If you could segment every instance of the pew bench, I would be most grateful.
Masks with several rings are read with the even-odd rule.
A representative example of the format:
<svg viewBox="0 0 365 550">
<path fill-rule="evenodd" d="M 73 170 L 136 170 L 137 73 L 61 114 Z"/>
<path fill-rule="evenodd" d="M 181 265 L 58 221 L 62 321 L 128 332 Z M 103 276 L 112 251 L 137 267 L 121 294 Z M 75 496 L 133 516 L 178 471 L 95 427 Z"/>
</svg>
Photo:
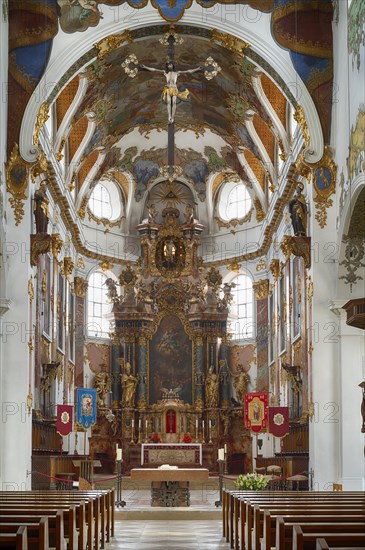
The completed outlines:
<svg viewBox="0 0 365 550">
<path fill-rule="evenodd" d="M 20 526 L 25 526 L 27 529 L 27 542 L 28 550 L 49 550 L 48 520 L 44 516 L 38 522 L 32 523 L 23 523 L 19 524 L 13 523 L 0 523 L 0 534 L 4 534 L 17 533 Z"/>
<path fill-rule="evenodd" d="M 317 540 L 320 537 L 325 539 L 327 543 L 334 547 L 341 547 L 345 543 L 355 547 L 360 547 L 365 545 L 365 525 L 362 526 L 362 531 L 353 532 L 353 527 L 346 528 L 346 525 L 342 525 L 341 529 L 336 529 L 335 524 L 332 524 L 330 531 L 327 526 L 319 524 L 315 527 L 312 524 L 308 524 L 308 530 L 306 530 L 304 525 L 293 525 L 293 543 L 292 550 L 316 550 Z"/>
<path fill-rule="evenodd" d="M 264 534 L 262 546 L 263 550 L 270 550 L 274 545 L 277 550 L 292 549 L 292 528 L 293 524 L 312 523 L 318 522 L 327 523 L 332 523 L 340 521 L 342 523 L 356 523 L 361 525 L 365 525 L 365 512 L 362 514 L 355 514 L 350 511 L 332 510 L 327 513 L 310 511 L 310 513 L 305 515 L 299 514 L 279 515 L 270 513 L 270 511 L 265 511 Z"/>
<path fill-rule="evenodd" d="M 11 533 L 8 534 L 0 533 L 0 548 L 3 548 L 7 550 L 13 550 L 11 549 L 20 550 L 28 550 L 27 541 L 27 530 L 26 526 L 20 526 L 15 534 Z"/>
<path fill-rule="evenodd" d="M 47 519 L 47 523 L 48 539 L 47 543 L 48 547 L 57 550 L 67 550 L 67 543 L 64 534 L 63 515 L 61 511 L 59 511 L 54 515 L 33 515 L 27 514 L 23 515 L 19 514 L 14 511 L 14 514 L 4 514 L 1 511 L 0 520 L 0 524 L 13 524 L 16 526 L 23 524 L 37 524 L 43 519 Z"/>
<path fill-rule="evenodd" d="M 347 546 L 342 546 L 338 547 L 328 546 L 327 541 L 322 538 L 318 538 L 317 541 L 316 546 L 316 550 L 331 550 L 332 548 L 336 548 L 336 550 L 365 550 L 365 546 L 357 547 L 351 546 L 353 547 Z M 339 538 L 339 542 L 342 542 L 341 538 Z M 344 543 L 345 545 L 345 541 L 343 541 Z"/>
</svg>

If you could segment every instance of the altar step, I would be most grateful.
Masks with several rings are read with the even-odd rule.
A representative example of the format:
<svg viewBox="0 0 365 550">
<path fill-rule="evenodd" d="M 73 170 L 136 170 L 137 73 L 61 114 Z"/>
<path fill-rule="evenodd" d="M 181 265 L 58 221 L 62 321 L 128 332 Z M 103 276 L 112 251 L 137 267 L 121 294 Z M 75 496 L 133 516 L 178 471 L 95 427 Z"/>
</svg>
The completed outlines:
<svg viewBox="0 0 365 550">
<path fill-rule="evenodd" d="M 222 520 L 222 509 L 220 508 L 205 510 L 198 509 L 193 505 L 187 508 L 145 508 L 136 510 L 128 506 L 128 503 L 124 509 L 116 509 L 115 514 L 115 519 L 118 520 L 184 520 Z"/>
</svg>

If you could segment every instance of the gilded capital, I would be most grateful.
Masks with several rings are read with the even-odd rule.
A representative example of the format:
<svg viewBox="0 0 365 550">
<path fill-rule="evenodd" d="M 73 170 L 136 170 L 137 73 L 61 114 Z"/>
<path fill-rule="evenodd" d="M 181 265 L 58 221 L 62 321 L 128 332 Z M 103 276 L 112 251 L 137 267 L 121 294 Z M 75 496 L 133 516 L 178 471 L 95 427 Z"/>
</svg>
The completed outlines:
<svg viewBox="0 0 365 550">
<path fill-rule="evenodd" d="M 60 252 L 62 248 L 63 242 L 61 238 L 59 233 L 53 233 L 51 237 L 51 241 L 52 253 L 55 258 L 57 258 L 57 257 Z"/>
<path fill-rule="evenodd" d="M 75 293 L 77 297 L 85 297 L 86 295 L 87 290 L 88 286 L 88 281 L 82 277 L 76 276 L 74 279 L 74 287 Z"/>
<path fill-rule="evenodd" d="M 267 298 L 269 295 L 269 279 L 263 279 L 253 283 L 253 288 L 255 292 L 256 299 L 258 299 L 258 300 Z"/>
</svg>

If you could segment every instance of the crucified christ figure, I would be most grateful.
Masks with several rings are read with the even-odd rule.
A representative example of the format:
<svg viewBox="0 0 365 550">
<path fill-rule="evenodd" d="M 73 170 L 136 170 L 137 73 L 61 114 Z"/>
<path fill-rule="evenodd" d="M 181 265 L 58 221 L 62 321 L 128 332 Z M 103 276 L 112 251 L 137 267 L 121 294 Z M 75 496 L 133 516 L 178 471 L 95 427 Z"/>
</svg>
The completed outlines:
<svg viewBox="0 0 365 550">
<path fill-rule="evenodd" d="M 202 66 L 192 69 L 180 71 L 176 71 L 174 63 L 170 61 L 166 63 L 166 70 L 158 69 L 144 65 L 139 65 L 139 68 L 155 72 L 159 72 L 164 74 L 166 79 L 166 84 L 162 93 L 162 99 L 167 103 L 168 120 L 169 124 L 173 124 L 176 108 L 177 98 L 183 99 L 187 99 L 189 94 L 189 90 L 184 90 L 183 92 L 179 92 L 177 86 L 177 79 L 180 74 L 197 72 L 202 70 L 206 70 L 206 68 Z"/>
</svg>

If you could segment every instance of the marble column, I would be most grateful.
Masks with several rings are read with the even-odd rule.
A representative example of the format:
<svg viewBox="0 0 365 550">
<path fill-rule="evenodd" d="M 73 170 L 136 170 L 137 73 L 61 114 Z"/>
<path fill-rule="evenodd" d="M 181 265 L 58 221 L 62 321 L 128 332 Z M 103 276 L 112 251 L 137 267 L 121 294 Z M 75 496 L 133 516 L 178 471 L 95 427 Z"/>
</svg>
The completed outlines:
<svg viewBox="0 0 365 550">
<path fill-rule="evenodd" d="M 220 352 L 220 358 L 219 362 L 220 368 L 219 372 L 220 384 L 220 393 L 221 407 L 228 407 L 230 403 L 230 385 L 228 365 L 229 353 L 229 347 L 228 343 L 222 340 L 219 352 Z"/>
<path fill-rule="evenodd" d="M 121 399 L 121 376 L 120 353 L 120 343 L 118 335 L 118 323 L 117 321 L 116 332 L 112 340 L 111 355 L 111 380 L 112 402 L 112 407 L 118 407 Z"/>
<path fill-rule="evenodd" d="M 148 342 L 144 336 L 140 336 L 138 339 L 137 348 L 137 375 L 139 381 L 137 389 L 137 405 L 139 409 L 145 408 L 147 404 L 148 400 L 147 391 L 147 348 Z"/>
<path fill-rule="evenodd" d="M 195 358 L 194 373 L 194 383 L 195 381 L 194 390 L 194 404 L 196 408 L 203 408 L 204 404 L 203 399 L 203 375 L 204 371 L 203 358 L 203 340 L 200 336 L 195 339 L 194 344 L 194 354 Z"/>
</svg>

